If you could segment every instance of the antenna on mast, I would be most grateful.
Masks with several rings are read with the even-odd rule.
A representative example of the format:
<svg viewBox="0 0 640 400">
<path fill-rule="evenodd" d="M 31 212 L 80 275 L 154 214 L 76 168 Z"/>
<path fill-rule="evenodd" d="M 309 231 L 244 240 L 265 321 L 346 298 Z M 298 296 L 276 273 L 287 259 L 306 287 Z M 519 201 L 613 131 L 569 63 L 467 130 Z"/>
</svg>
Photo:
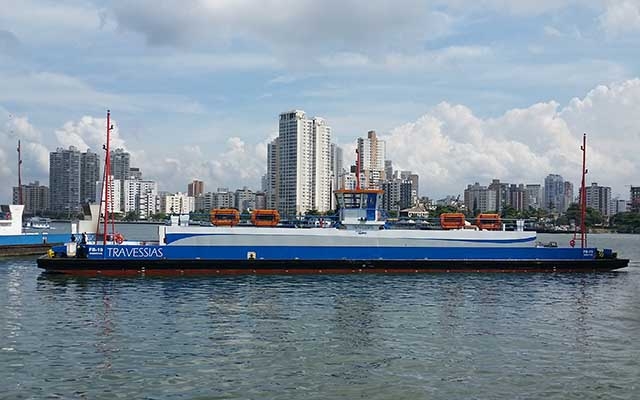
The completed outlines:
<svg viewBox="0 0 640 400">
<path fill-rule="evenodd" d="M 23 203 L 22 189 L 21 176 L 21 167 L 22 163 L 21 154 L 21 142 L 19 139 L 18 142 L 17 150 L 18 156 L 18 205 L 22 205 Z"/>
<path fill-rule="evenodd" d="M 111 178 L 110 163 L 110 132 L 113 128 L 110 121 L 110 110 L 107 110 L 106 142 L 104 149 L 105 149 L 105 163 L 103 185 L 104 201 L 105 207 L 104 218 L 103 241 L 103 245 L 106 245 L 107 241 L 107 237 L 108 225 L 110 216 L 110 212 L 109 191 Z"/>
<path fill-rule="evenodd" d="M 587 245 L 586 220 L 585 222 L 586 214 L 586 189 L 585 178 L 588 171 L 586 168 L 586 132 L 583 136 L 583 144 L 581 148 L 583 158 L 582 159 L 582 169 L 581 192 L 580 196 L 581 204 L 581 247 L 585 248 Z"/>
</svg>

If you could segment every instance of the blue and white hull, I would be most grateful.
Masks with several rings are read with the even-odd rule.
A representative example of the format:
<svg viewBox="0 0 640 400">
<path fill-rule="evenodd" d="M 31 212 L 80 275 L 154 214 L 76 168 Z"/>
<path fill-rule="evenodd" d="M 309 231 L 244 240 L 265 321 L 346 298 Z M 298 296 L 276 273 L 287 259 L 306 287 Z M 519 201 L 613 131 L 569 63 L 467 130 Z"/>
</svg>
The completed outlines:
<svg viewBox="0 0 640 400">
<path fill-rule="evenodd" d="M 190 227 L 160 227 L 159 240 L 157 244 L 124 243 L 120 245 L 90 245 L 79 247 L 72 258 L 60 253 L 38 259 L 38 265 L 46 270 L 58 272 L 115 274 L 162 273 L 188 274 L 193 273 L 310 273 L 462 271 L 485 270 L 489 271 L 580 270 L 614 269 L 626 266 L 625 260 L 618 260 L 610 250 L 599 252 L 594 248 L 575 248 L 537 247 L 535 232 L 516 232 L 465 230 L 443 231 L 306 229 L 238 227 L 188 228 Z"/>
</svg>

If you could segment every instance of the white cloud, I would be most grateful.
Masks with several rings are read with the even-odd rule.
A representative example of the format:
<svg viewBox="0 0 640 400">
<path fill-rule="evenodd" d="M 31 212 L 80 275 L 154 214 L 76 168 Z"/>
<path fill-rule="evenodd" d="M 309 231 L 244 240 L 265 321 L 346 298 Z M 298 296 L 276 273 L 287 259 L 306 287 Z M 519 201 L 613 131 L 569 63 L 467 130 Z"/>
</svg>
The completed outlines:
<svg viewBox="0 0 640 400">
<path fill-rule="evenodd" d="M 476 182 L 487 185 L 494 177 L 510 183 L 542 183 L 548 173 L 558 173 L 578 187 L 581 157 L 579 149 L 583 132 L 588 132 L 588 149 L 589 181 L 595 181 L 602 185 L 612 186 L 614 194 L 619 193 L 626 197 L 625 185 L 634 184 L 640 170 L 637 158 L 640 147 L 640 81 L 636 79 L 609 86 L 599 86 L 582 99 L 574 99 L 562 110 L 556 102 L 538 103 L 527 108 L 510 110 L 498 118 L 484 119 L 478 117 L 467 107 L 442 103 L 417 120 L 394 129 L 387 138 L 387 158 L 395 160 L 396 168 L 412 170 L 420 175 L 423 194 L 438 195 L 461 193 L 466 185 Z"/>
<path fill-rule="evenodd" d="M 225 187 L 234 190 L 243 186 L 247 186 L 255 190 L 260 190 L 260 180 L 266 171 L 266 141 L 255 145 L 249 145 L 237 137 L 231 137 L 226 140 L 223 147 L 209 148 L 204 149 L 196 145 L 186 145 L 179 147 L 172 147 L 170 152 L 162 154 L 150 154 L 143 151 L 136 154 L 135 164 L 140 166 L 145 177 L 157 180 L 161 190 L 175 191 L 180 190 L 185 191 L 187 183 L 192 179 L 196 178 L 205 181 L 206 191 L 214 191 L 219 187 Z"/>
<path fill-rule="evenodd" d="M 10 199 L 12 187 L 18 185 L 17 172 L 17 165 L 18 161 L 17 148 L 18 139 L 21 143 L 22 155 L 22 176 L 25 183 L 38 180 L 44 183 L 48 177 L 48 150 L 42 143 L 42 135 L 29 121 L 27 117 L 13 115 L 0 106 L 0 180 L 7 183 L 0 187 L 0 199 Z"/>
<path fill-rule="evenodd" d="M 140 112 L 159 111 L 175 113 L 196 114 L 204 112 L 204 106 L 198 102 L 186 96 L 161 93 L 114 93 L 97 89 L 84 80 L 71 75 L 47 72 L 16 72 L 12 73 L 0 71 L 0 102 L 8 102 L 43 107 L 63 107 L 73 109 L 87 109 L 104 108 L 111 104 L 117 104 L 119 109 L 131 112 Z"/>
<path fill-rule="evenodd" d="M 55 131 L 55 135 L 60 146 L 67 148 L 72 145 L 84 153 L 89 149 L 93 152 L 100 154 L 106 141 L 106 118 L 98 118 L 90 116 L 84 116 L 78 121 L 71 121 L 67 122 L 60 128 Z M 110 146 L 112 149 L 119 148 L 127 149 L 124 141 L 120 136 L 117 122 L 111 119 L 111 124 L 115 127 L 110 133 Z"/>
<path fill-rule="evenodd" d="M 489 9 L 493 11 L 502 13 L 525 16 L 530 15 L 534 16 L 563 9 L 572 6 L 592 6 L 601 0 L 519 0 L 515 1 L 511 0 L 437 0 L 434 2 L 450 10 L 458 12 L 472 12 Z"/>
<path fill-rule="evenodd" d="M 96 37 L 100 33 L 101 21 L 99 9 L 85 2 L 73 2 L 63 1 L 21 0 L 21 1 L 4 2 L 0 16 L 0 26 L 7 27 L 19 37 L 27 42 L 36 43 L 40 45 L 47 43 L 56 43 L 62 40 L 68 41 L 71 37 L 74 43 L 79 38 L 86 42 L 90 37 Z"/>
<path fill-rule="evenodd" d="M 440 12 L 431 10 L 422 0 L 401 0 L 394 2 L 382 0 L 328 0 L 321 2 L 310 0 L 291 1 L 283 0 L 253 0 L 217 1 L 197 0 L 186 3 L 176 0 L 157 1 L 145 0 L 134 2 L 115 0 L 111 9 L 121 29 L 141 33 L 149 43 L 156 45 L 196 46 L 204 44 L 220 47 L 229 46 L 235 41 L 265 44 L 272 48 L 287 51 L 293 49 L 328 48 L 346 51 L 392 43 L 399 45 L 414 46 L 423 39 L 440 35 L 449 29 L 450 22 L 448 17 Z"/>
<path fill-rule="evenodd" d="M 603 29 L 611 36 L 616 36 L 631 32 L 640 32 L 640 0 L 605 0 L 606 6 L 605 11 L 600 17 L 600 23 Z"/>
</svg>

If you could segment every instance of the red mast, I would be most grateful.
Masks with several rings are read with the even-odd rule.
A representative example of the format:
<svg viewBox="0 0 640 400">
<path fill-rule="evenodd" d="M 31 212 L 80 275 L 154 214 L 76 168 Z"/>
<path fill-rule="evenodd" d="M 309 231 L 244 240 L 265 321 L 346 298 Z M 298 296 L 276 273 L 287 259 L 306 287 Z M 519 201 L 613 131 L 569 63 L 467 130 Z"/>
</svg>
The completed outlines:
<svg viewBox="0 0 640 400">
<path fill-rule="evenodd" d="M 22 205 L 23 203 L 22 191 L 21 176 L 21 167 L 22 163 L 21 154 L 21 143 L 19 139 L 18 142 L 17 150 L 18 154 L 18 205 Z"/>
<path fill-rule="evenodd" d="M 582 162 L 582 172 L 581 191 L 580 195 L 581 205 L 581 245 L 584 249 L 587 245 L 586 222 L 585 220 L 586 216 L 586 192 L 585 177 L 587 173 L 586 164 L 586 133 L 583 136 L 583 144 L 581 147 L 583 157 Z"/>
<path fill-rule="evenodd" d="M 109 216 L 109 197 L 110 169 L 110 149 L 109 145 L 110 141 L 110 131 L 112 128 L 110 122 L 110 110 L 107 110 L 107 120 L 105 154 L 104 189 L 105 214 L 104 217 L 103 244 L 106 245 Z"/>
</svg>

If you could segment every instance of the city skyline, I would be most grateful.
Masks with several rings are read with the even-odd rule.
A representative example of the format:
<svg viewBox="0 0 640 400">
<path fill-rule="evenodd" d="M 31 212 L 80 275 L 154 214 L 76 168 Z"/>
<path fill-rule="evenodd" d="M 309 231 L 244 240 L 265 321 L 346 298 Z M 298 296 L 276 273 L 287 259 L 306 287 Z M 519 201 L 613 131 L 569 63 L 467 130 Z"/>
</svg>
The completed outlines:
<svg viewBox="0 0 640 400">
<path fill-rule="evenodd" d="M 325 118 L 332 128 L 332 137 L 347 157 L 355 145 L 354 138 L 374 129 L 399 170 L 412 170 L 421 176 L 423 192 L 439 196 L 457 192 L 468 183 L 498 177 L 509 182 L 529 182 L 554 172 L 573 182 L 579 181 L 581 135 L 588 133 L 590 181 L 609 183 L 613 194 L 625 195 L 640 171 L 636 155 L 640 152 L 640 60 L 635 55 L 640 34 L 640 4 L 637 0 L 541 1 L 434 1 L 404 0 L 397 2 L 347 0 L 339 2 L 301 1 L 292 6 L 282 2 L 163 1 L 163 8 L 148 0 L 132 3 L 119 0 L 58 1 L 28 0 L 4 8 L 0 21 L 0 181 L 14 183 L 17 139 L 23 142 L 25 180 L 46 180 L 49 150 L 72 145 L 99 153 L 104 141 L 104 112 L 111 107 L 115 126 L 113 144 L 130 152 L 141 169 L 172 191 L 182 186 L 182 180 L 197 177 L 224 188 L 240 177 L 247 186 L 258 187 L 266 165 L 266 148 L 279 131 L 273 116 L 295 107 Z M 11 198 L 6 185 L 0 187 L 0 198 Z"/>
<path fill-rule="evenodd" d="M 379 185 L 376 180 L 367 185 L 367 177 L 370 172 L 367 162 L 362 161 L 364 156 L 371 158 L 375 152 L 377 157 L 381 157 L 378 163 L 381 169 L 388 170 L 387 174 L 394 174 L 386 177 L 386 179 L 397 179 L 404 180 L 409 179 L 409 175 L 415 178 L 413 192 L 410 196 L 413 202 L 420 197 L 426 197 L 432 200 L 437 200 L 443 197 L 447 197 L 466 194 L 467 189 L 461 188 L 459 192 L 455 192 L 449 193 L 443 196 L 435 196 L 430 193 L 419 192 L 416 188 L 418 187 L 418 174 L 411 175 L 411 171 L 404 171 L 396 169 L 392 169 L 392 161 L 385 156 L 384 146 L 386 142 L 378 140 L 380 148 L 380 150 L 364 144 L 376 139 L 375 131 L 369 131 L 365 137 L 357 137 L 356 142 L 360 148 L 361 170 L 362 170 L 361 179 L 363 187 L 377 188 Z M 542 192 L 544 195 L 544 199 L 540 199 L 542 203 L 541 207 L 546 209 L 548 204 L 553 203 L 553 208 L 563 211 L 578 197 L 574 194 L 574 184 L 569 181 L 565 181 L 560 175 L 551 173 L 544 178 L 544 183 Z M 122 196 L 120 203 L 124 209 L 126 193 L 124 186 L 129 177 L 135 181 L 141 181 L 142 177 L 142 171 L 137 167 L 130 167 L 131 160 L 130 154 L 121 148 L 115 148 L 111 154 L 111 162 L 114 167 L 111 174 L 121 187 L 118 191 L 118 195 Z M 324 155 L 325 161 L 332 167 L 327 170 L 332 182 L 335 178 L 335 188 L 345 188 L 354 187 L 355 183 L 355 177 L 350 175 L 354 175 L 352 171 L 350 174 L 342 166 L 340 171 L 336 171 L 333 166 L 334 161 L 341 165 L 349 166 L 349 162 L 344 160 L 333 160 L 334 146 L 341 154 L 341 150 L 334 144 L 329 142 L 329 136 L 327 136 L 323 152 L 326 151 Z M 70 146 L 69 149 L 59 148 L 54 152 L 50 152 L 50 163 L 53 163 L 52 155 L 65 154 L 70 152 L 78 153 L 78 157 L 82 157 L 82 164 L 85 165 L 81 169 L 80 164 L 75 168 L 79 173 L 88 167 L 86 165 L 96 164 L 92 168 L 91 176 L 97 177 L 102 167 L 97 164 L 99 160 L 99 155 L 88 150 L 86 155 L 92 155 L 92 163 L 86 164 L 85 158 L 85 154 L 80 154 L 79 150 L 74 146 Z M 315 132 L 315 126 L 318 121 L 321 127 L 326 127 L 329 133 L 331 128 L 327 126 L 325 121 L 321 118 L 315 117 L 311 119 L 306 119 L 305 111 L 296 110 L 285 112 L 280 114 L 280 119 L 291 113 L 296 114 L 298 119 L 304 123 L 295 130 L 304 129 L 305 132 Z M 262 182 L 260 190 L 265 190 L 269 199 L 270 186 L 275 183 L 269 181 L 269 175 L 273 180 L 277 176 L 282 175 L 277 173 L 278 169 L 276 165 L 281 162 L 276 158 L 272 167 L 267 166 Z M 177 190 L 165 190 L 161 187 L 163 193 L 182 193 L 191 196 L 190 192 L 197 186 L 199 194 L 203 194 L 205 182 L 194 177 L 191 181 L 186 183 L 186 191 L 183 187 Z M 499 178 L 492 177 L 493 184 L 488 185 L 488 189 L 499 190 L 491 186 L 496 184 L 504 186 L 513 185 L 514 183 L 506 182 L 501 183 Z M 84 178 L 84 186 L 90 186 L 97 193 L 101 185 L 99 181 L 95 182 L 95 187 L 90 183 L 91 179 Z M 619 193 L 612 196 L 611 191 L 611 187 L 607 187 L 609 199 L 619 200 L 625 200 L 625 196 Z M 560 187 L 551 191 L 547 181 L 553 178 L 559 180 Z M 280 141 L 279 137 L 272 141 L 267 152 L 272 153 Z M 269 208 L 278 208 L 277 204 L 266 201 L 265 205 Z M 527 186 L 540 186 L 538 181 L 527 182 Z M 12 202 L 16 202 L 16 187 L 13 187 Z M 587 190 L 597 182 L 591 182 L 591 186 L 587 181 Z M 77 204 L 73 206 L 76 210 L 81 205 L 78 199 Z M 324 186 L 329 187 L 333 184 L 327 181 Z M 517 186 L 525 184 L 521 181 L 515 183 Z M 247 186 L 243 183 L 239 184 L 247 190 Z M 267 153 L 267 158 L 275 156 Z M 326 193 L 318 198 L 326 198 Z M 94 198 L 91 194 L 86 198 Z M 311 204 L 314 200 L 306 200 Z M 631 188 L 635 185 L 625 185 Z M 355 160 L 351 167 L 355 167 Z M 478 187 L 477 180 L 474 186 Z M 80 192 L 86 191 L 86 189 L 81 189 Z M 558 196 L 558 199 L 549 196 Z M 351 182 L 345 181 L 347 177 Z M 380 171 L 384 175 L 386 171 Z M 54 177 L 59 173 L 53 173 Z M 23 187 L 29 186 L 23 183 Z M 94 196 L 98 202 L 98 196 Z M 499 197 L 496 202 L 500 203 Z M 152 177 L 150 181 L 155 182 Z M 312 207 L 306 209 L 314 209 L 313 205 Z M 291 143 L 295 146 L 295 141 Z M 158 188 L 158 183 L 154 183 Z M 48 189 L 48 185 L 43 185 Z M 315 147 L 313 144 L 310 149 Z M 52 173 L 50 169 L 50 178 Z M 213 185 L 219 188 L 219 185 Z M 468 188 L 472 186 L 468 184 Z M 277 194 L 274 198 L 278 198 Z M 214 193 L 210 191 L 207 193 Z"/>
<path fill-rule="evenodd" d="M 331 187 L 338 189 L 352 189 L 356 187 L 355 165 L 344 168 L 340 149 L 329 141 L 331 128 L 320 118 L 307 118 L 304 111 L 293 110 L 280 114 L 281 135 L 273 141 L 268 151 L 268 158 L 272 159 L 263 179 L 261 191 L 254 191 L 245 186 L 232 193 L 226 188 L 219 188 L 214 192 L 204 192 L 205 182 L 195 179 L 188 183 L 186 192 L 159 191 L 157 182 L 143 178 L 140 168 L 131 166 L 130 154 L 118 147 L 111 153 L 112 179 L 109 191 L 113 212 L 126 213 L 134 211 L 144 220 L 160 210 L 186 206 L 191 211 L 223 207 L 250 208 L 275 208 L 285 215 L 297 215 L 312 210 L 323 212 L 333 209 L 328 198 Z M 40 210 L 52 212 L 78 212 L 87 199 L 98 202 L 103 183 L 97 180 L 100 171 L 98 154 L 92 152 L 82 153 L 71 145 L 69 149 L 59 148 L 50 153 L 50 181 L 59 183 L 51 190 L 45 186 L 29 184 L 22 187 L 27 210 Z M 464 191 L 464 207 L 475 212 L 502 212 L 505 206 L 519 211 L 543 209 L 560 215 L 577 201 L 573 184 L 557 174 L 548 174 L 543 185 L 536 183 L 508 183 L 495 179 L 487 186 L 469 184 Z M 369 131 L 366 138 L 357 138 L 360 170 L 360 186 L 368 189 L 383 188 L 383 207 L 386 211 L 409 208 L 416 205 L 453 204 L 460 207 L 459 196 L 448 196 L 443 199 L 426 196 L 419 198 L 419 176 L 409 171 L 393 170 L 393 161 L 386 158 L 384 141 L 377 140 L 375 132 Z M 626 200 L 611 196 L 611 188 L 592 182 L 586 189 L 588 205 L 607 217 L 628 208 Z M 40 201 L 44 192 L 50 194 L 50 208 Z M 13 203 L 17 203 L 19 188 L 13 187 Z M 288 184 L 281 176 L 297 177 Z M 630 203 L 635 202 L 631 185 Z M 318 181 L 324 188 L 313 188 Z M 170 207 L 166 206 L 169 198 L 173 198 Z"/>
</svg>

